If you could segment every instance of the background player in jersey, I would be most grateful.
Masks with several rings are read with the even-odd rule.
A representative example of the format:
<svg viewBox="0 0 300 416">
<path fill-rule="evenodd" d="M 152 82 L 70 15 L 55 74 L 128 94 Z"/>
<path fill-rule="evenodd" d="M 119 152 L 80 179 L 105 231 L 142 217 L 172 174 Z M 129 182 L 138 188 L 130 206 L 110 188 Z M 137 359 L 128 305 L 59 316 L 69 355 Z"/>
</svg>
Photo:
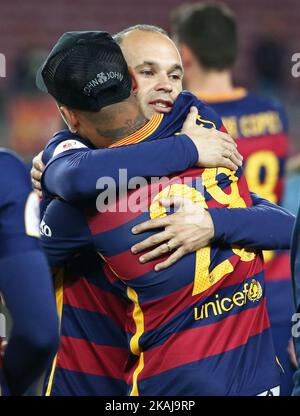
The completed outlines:
<svg viewBox="0 0 300 416">
<path fill-rule="evenodd" d="M 152 95 L 157 91 L 156 88 L 159 90 L 160 89 L 159 93 L 163 96 L 168 94 L 169 92 L 170 94 L 170 85 L 171 81 L 164 81 L 164 82 L 160 79 L 162 78 L 165 70 L 163 66 L 158 72 L 159 67 L 160 69 L 159 63 L 157 63 L 155 69 L 156 73 L 155 73 L 154 77 L 158 78 L 157 81 L 157 85 L 154 89 L 154 85 L 152 86 L 153 90 L 150 90 L 149 85 L 151 85 L 151 78 L 149 83 L 148 84 L 148 89 L 147 86 L 146 79 L 148 79 L 149 75 L 149 69 L 147 70 L 142 66 L 146 64 L 142 58 L 138 66 L 136 61 L 133 60 L 134 66 L 137 66 L 137 69 L 140 81 L 141 86 L 142 86 L 142 82 L 144 82 L 145 86 L 143 90 L 144 94 L 144 98 L 148 103 L 150 94 L 148 92 L 148 97 L 146 96 L 147 90 L 147 88 L 149 92 L 152 91 Z M 152 163 L 156 163 L 156 165 L 151 166 L 147 166 L 147 163 L 144 162 L 145 166 L 142 167 L 148 169 L 147 172 L 152 168 L 152 174 L 158 174 L 158 172 L 163 172 L 160 174 L 164 174 L 168 172 L 169 168 L 168 166 L 169 162 L 168 160 L 162 160 L 162 155 L 160 156 L 156 151 L 155 155 L 157 155 L 152 159 Z M 152 53 L 149 45 L 153 44 L 153 40 L 157 42 L 164 40 L 165 44 L 165 49 L 167 44 L 169 48 L 173 48 L 175 46 L 172 46 L 172 42 L 165 37 L 158 33 L 152 33 L 152 38 L 150 37 L 151 33 L 148 33 L 149 37 L 143 38 L 143 46 L 148 45 L 148 49 L 149 49 L 147 57 L 149 57 L 149 53 L 150 53 L 154 54 L 152 59 L 150 60 L 153 61 L 157 61 L 157 58 L 155 58 L 155 52 L 152 47 Z M 78 171 L 79 175 L 77 174 L 76 176 L 76 171 L 72 171 L 75 175 L 71 175 L 69 176 L 69 180 L 63 181 L 60 182 L 67 183 L 69 188 L 72 186 L 71 180 L 76 181 L 76 177 L 80 176 L 81 178 L 85 178 L 84 180 L 84 184 L 87 188 L 86 191 L 88 195 L 89 193 L 89 189 L 88 178 L 90 181 L 92 190 L 95 192 L 94 181 L 93 177 L 91 178 L 87 177 L 85 174 L 79 173 L 81 172 L 78 165 Z M 99 163 L 98 171 L 94 173 L 96 173 L 96 175 L 99 175 L 103 174 L 103 172 L 107 163 L 108 162 L 104 160 L 104 164 L 100 162 Z M 175 160 L 177 160 L 175 154 L 176 156 L 176 142 L 172 143 L 171 144 L 169 153 L 173 150 L 173 152 Z M 71 152 L 71 155 L 73 160 L 72 164 L 74 167 L 74 161 L 73 157 L 75 152 L 79 150 L 75 148 L 72 151 L 72 147 L 68 152 Z M 93 161 L 89 159 L 89 166 L 87 166 L 87 168 L 86 172 L 89 172 L 89 174 L 95 174 L 91 171 L 90 166 Z M 166 171 L 161 171 L 162 167 L 158 165 L 160 161 L 160 163 L 164 163 L 167 164 L 163 167 Z M 126 44 L 128 48 L 129 46 L 129 40 L 133 41 L 132 40 L 131 36 L 126 39 Z M 174 51 L 173 53 L 172 51 L 173 55 L 171 54 L 169 59 L 168 66 L 168 68 L 171 61 L 172 63 L 172 56 L 174 56 Z M 71 136 L 69 132 L 66 137 L 66 132 L 65 135 L 60 139 L 62 140 Z M 260 241 L 261 244 L 268 244 L 268 238 L 267 237 L 263 243 Z M 136 174 L 140 174 L 142 168 L 140 165 L 139 169 Z M 75 135 L 73 135 L 74 139 L 79 140 L 79 136 Z M 284 223 L 288 226 L 282 228 L 286 230 L 290 228 L 288 224 Z M 140 156 L 141 155 L 141 151 L 136 149 L 136 150 Z M 140 30 L 137 30 L 139 36 L 140 38 L 141 34 Z M 82 152 L 86 152 L 87 149 L 82 148 Z M 178 158 L 182 158 L 182 154 L 179 153 Z M 108 153 L 104 154 L 105 158 L 109 157 L 108 156 Z M 62 158 L 64 154 L 63 152 L 60 156 L 62 156 L 60 160 L 64 160 Z M 63 171 L 61 169 L 59 174 L 63 175 Z M 129 157 L 129 152 L 127 152 L 125 156 Z M 68 291 L 69 293 L 71 288 L 69 285 L 68 287 Z M 255 236 L 252 236 L 252 241 L 255 240 Z M 124 164 L 124 157 L 123 155 L 123 160 L 120 162 Z M 82 194 L 82 198 L 83 196 L 83 190 L 78 194 Z M 245 227 L 246 231 L 250 231 L 250 229 Z M 172 164 L 174 168 L 175 171 L 176 169 L 174 166 L 174 162 L 172 162 Z M 171 72 L 171 76 L 176 75 Z M 55 146 L 60 146 L 57 142 Z M 117 156 L 117 154 L 114 161 L 115 162 L 116 162 Z M 271 244 L 275 244 L 274 239 Z M 56 182 L 54 179 L 54 184 L 56 186 Z M 57 183 L 57 184 L 60 188 L 60 183 Z M 151 151 L 155 152 L 155 148 Z M 246 217 L 245 219 L 245 223 L 247 223 Z M 75 198 L 78 197 L 78 195 L 75 195 Z M 55 147 L 54 146 L 53 151 L 55 151 Z M 141 158 L 139 157 L 136 159 L 138 160 Z M 53 166 L 56 164 L 54 163 L 51 165 Z M 177 171 L 180 167 L 178 165 Z M 270 217 L 270 224 L 271 222 L 271 215 Z M 47 230 L 45 231 L 46 235 L 47 235 Z M 282 242 L 286 240 L 283 238 Z M 282 223 L 281 221 L 277 221 L 277 222 Z M 135 31 L 133 29 L 133 35 Z M 144 51 L 144 57 L 146 56 Z M 49 175 L 49 169 L 48 171 L 48 177 Z M 54 176 L 58 178 L 58 175 Z M 159 143 L 157 147 L 159 148 Z M 148 156 L 147 154 L 148 158 L 149 160 L 149 154 Z M 124 33 L 121 35 L 124 36 Z M 165 52 L 166 55 L 166 49 L 164 52 Z M 141 55 L 141 59 L 142 57 L 143 55 Z M 63 176 L 64 178 L 67 176 Z M 43 232 L 43 228 L 42 226 L 42 230 Z M 75 306 L 74 304 L 73 302 L 73 306 Z M 97 189 L 96 192 L 98 193 Z M 243 239 L 245 236 L 244 234 Z M 70 337 L 67 338 L 71 339 Z M 153 68 L 150 69 L 153 70 Z M 166 79 L 168 79 L 167 76 Z M 117 152 L 117 150 L 114 151 Z M 65 167 L 68 168 L 68 166 Z M 237 242 L 237 240 L 234 241 Z M 81 147 L 83 146 L 82 144 Z M 119 154 L 120 156 L 120 151 Z M 144 157 L 145 159 L 145 154 Z M 70 193 L 70 188 L 69 190 Z M 73 298 L 74 300 L 74 295 Z M 172 148 L 173 145 L 173 149 Z"/>
<path fill-rule="evenodd" d="M 0 385 L 3 395 L 22 395 L 42 374 L 53 357 L 58 347 L 58 321 L 52 284 L 46 259 L 41 250 L 37 237 L 39 237 L 39 210 L 37 197 L 32 191 L 29 177 L 23 164 L 15 155 L 8 151 L 0 150 L 0 237 L 1 241 L 0 260 L 0 289 L 12 318 L 13 322 L 12 331 L 3 358 L 3 367 L 0 371 Z"/>
<path fill-rule="evenodd" d="M 214 360 L 202 360 L 198 363 L 201 354 L 198 348 L 202 348 L 205 337 L 204 338 L 198 337 L 197 345 L 189 344 L 194 346 L 192 349 L 183 350 L 178 355 L 179 348 L 175 355 L 171 354 L 167 367 L 163 366 L 160 370 L 156 367 L 158 363 L 157 359 L 161 360 L 161 357 L 157 350 L 152 349 L 149 356 L 145 351 L 145 370 L 143 374 L 144 381 L 140 384 L 143 394 L 153 394 L 154 390 L 157 394 L 207 394 L 258 394 L 266 389 L 277 389 L 278 378 L 276 374 L 279 367 L 276 363 L 275 357 L 272 353 L 272 344 L 263 297 L 263 281 L 259 282 L 251 277 L 254 272 L 256 279 L 261 280 L 262 276 L 260 257 L 254 254 L 247 255 L 243 250 L 233 249 L 235 259 L 239 262 L 238 257 L 243 262 L 248 263 L 246 268 L 242 274 L 240 269 L 235 276 L 233 265 L 229 262 L 221 274 L 221 268 L 213 269 L 211 278 L 216 279 L 215 283 L 220 282 L 213 289 L 220 289 L 222 278 L 229 274 L 231 278 L 226 279 L 228 290 L 236 289 L 235 285 L 244 284 L 245 293 L 247 293 L 249 284 L 245 282 L 245 277 L 252 278 L 248 296 L 250 303 L 243 311 L 235 310 L 233 314 L 221 323 L 228 327 L 229 332 L 227 336 L 222 332 L 229 343 L 222 344 L 216 343 L 220 349 L 213 351 L 209 350 L 209 357 L 223 355 L 222 360 L 217 357 L 217 362 L 213 365 Z M 104 39 L 116 54 L 116 47 L 104 33 L 95 34 L 89 33 L 85 34 L 72 35 L 74 42 L 68 45 L 70 49 L 66 48 L 62 48 L 61 52 L 69 51 L 62 60 L 59 53 L 59 47 L 57 50 L 58 56 L 54 55 L 50 56 L 44 67 L 44 72 L 43 77 L 49 91 L 51 91 L 55 98 L 65 105 L 70 112 L 64 111 L 68 123 L 71 128 L 76 126 L 80 135 L 89 139 L 97 146 L 106 146 L 108 143 L 108 136 L 113 146 L 121 146 L 127 144 L 132 144 L 141 140 L 158 138 L 165 130 L 165 134 L 172 132 L 168 126 L 171 125 L 174 130 L 172 134 L 180 129 L 186 115 L 186 111 L 187 103 L 191 104 L 197 102 L 193 96 L 187 93 L 181 95 L 176 101 L 174 111 L 159 119 L 149 132 L 150 125 L 143 126 L 137 134 L 133 134 L 126 138 L 116 142 L 118 131 L 114 128 L 116 123 L 118 127 L 123 121 L 118 110 L 119 107 L 126 112 L 127 117 L 133 117 L 137 110 L 137 106 L 132 99 L 132 94 L 128 99 L 121 102 L 121 97 L 124 97 L 124 83 L 117 88 L 118 82 L 115 82 L 115 87 L 111 92 L 113 95 L 111 101 L 107 101 L 108 95 L 104 96 L 101 93 L 106 86 L 100 86 L 97 93 L 91 97 L 87 97 L 82 94 L 82 86 L 87 84 L 93 71 L 95 72 L 102 70 L 107 71 L 109 61 L 105 61 L 109 54 L 104 45 L 99 42 L 97 37 Z M 146 329 L 140 328 L 136 328 L 139 334 L 134 335 L 134 329 L 130 344 L 132 353 L 138 357 L 130 361 L 133 365 L 128 374 L 129 376 L 128 383 L 132 385 L 132 394 L 138 393 L 137 381 L 137 377 L 143 369 L 143 354 L 138 347 L 140 342 L 141 347 L 147 345 L 147 339 L 150 340 L 150 348 L 154 337 L 154 345 L 152 344 L 152 348 L 157 347 L 156 341 L 160 342 L 158 333 L 158 339 L 154 333 L 151 336 L 148 328 L 150 315 L 145 312 L 149 306 L 149 298 L 147 301 L 147 296 L 154 296 L 153 301 L 159 297 L 162 302 L 164 295 L 173 293 L 175 288 L 180 289 L 186 285 L 187 281 L 181 281 L 186 278 L 194 280 L 194 261 L 195 255 L 190 256 L 181 261 L 181 265 L 187 271 L 181 270 L 177 277 L 173 276 L 169 276 L 169 272 L 165 271 L 150 279 L 153 281 L 158 280 L 158 287 L 154 286 L 151 292 L 151 285 L 147 284 L 148 288 L 144 293 L 143 282 L 148 280 L 144 273 L 155 273 L 152 268 L 152 264 L 141 267 L 135 257 L 128 251 L 131 241 L 135 239 L 130 232 L 130 228 L 128 228 L 128 218 L 132 213 L 129 209 L 124 214 L 113 212 L 111 218 L 109 217 L 110 213 L 102 213 L 88 214 L 87 220 L 89 224 L 90 232 L 85 230 L 79 241 L 77 241 L 77 227 L 85 229 L 86 227 L 84 218 L 80 219 L 80 210 L 78 216 L 75 209 L 60 201 L 53 201 L 47 209 L 45 217 L 45 222 L 52 231 L 51 235 L 44 239 L 45 243 L 53 257 L 57 256 L 60 260 L 63 253 L 60 253 L 61 248 L 66 255 L 83 247 L 90 247 L 94 245 L 98 251 L 103 247 L 105 257 L 113 269 L 118 268 L 117 274 L 123 276 L 122 280 L 130 283 L 127 291 L 127 298 L 133 302 L 135 312 L 133 318 L 137 317 L 136 312 L 141 308 L 145 310 L 138 313 L 144 313 Z M 216 203 L 227 204 L 231 207 L 240 207 L 247 206 L 251 200 L 247 188 L 243 188 L 243 181 L 240 177 L 241 172 L 240 170 L 235 174 L 225 169 L 218 171 L 214 169 L 203 170 L 203 178 L 207 193 L 216 196 Z M 163 373 L 168 369 L 174 369 L 174 376 L 182 373 L 182 366 L 185 366 L 197 360 L 197 368 L 189 369 L 184 379 L 180 385 L 175 386 L 171 375 L 162 380 L 161 377 L 165 377 Z M 202 295 L 198 298 L 194 298 L 194 302 L 202 299 L 207 300 L 207 291 L 211 286 L 206 279 L 206 273 L 204 269 L 199 275 L 200 279 L 194 288 L 197 292 L 192 295 Z M 220 120 L 211 113 L 200 101 L 197 105 L 201 113 L 201 119 L 203 123 L 213 125 L 217 128 L 221 127 Z M 190 321 L 191 317 L 182 321 L 182 309 L 177 317 L 181 323 L 173 335 L 178 335 L 179 340 L 185 337 L 184 330 L 191 329 L 194 335 L 198 334 L 191 328 L 187 327 L 183 328 L 181 324 Z M 159 328 L 159 323 L 155 321 L 153 331 L 157 330 L 162 331 L 163 341 L 164 347 L 169 347 L 179 346 L 172 337 L 166 341 L 163 332 L 163 327 Z M 81 78 L 77 77 L 78 72 L 72 54 L 79 54 L 81 62 L 85 61 L 84 70 L 80 70 Z M 113 125 L 110 125 L 110 135 L 101 133 L 97 126 L 106 127 L 101 124 L 103 120 L 109 119 Z M 48 78 L 49 68 L 54 63 L 56 59 L 60 59 L 62 68 L 52 73 L 51 79 Z M 56 88 L 62 81 L 72 87 L 72 96 L 71 96 Z M 153 352 L 155 361 L 153 364 L 156 370 L 159 382 L 155 382 L 153 376 L 149 360 Z M 206 261 L 210 262 L 210 248 L 209 253 L 205 254 L 203 259 L 199 263 L 200 268 L 205 267 Z M 242 353 L 243 360 L 233 362 L 230 356 L 235 353 L 239 355 L 238 350 Z M 234 321 L 235 333 L 239 333 L 242 337 L 234 337 L 234 342 L 230 335 L 232 333 L 229 327 Z M 218 367 L 217 373 L 221 378 L 215 377 L 209 370 L 210 365 L 216 366 Z M 240 307 L 246 305 L 246 300 L 241 304 L 237 299 L 238 291 L 233 297 L 235 304 Z M 91 43 L 82 41 L 76 45 L 75 39 L 81 37 L 89 39 Z M 124 74 L 124 65 L 121 70 L 117 65 L 114 69 L 114 73 L 119 74 Z M 159 287 L 164 281 L 166 284 L 166 293 L 159 292 Z M 105 271 L 112 278 L 114 283 L 118 284 L 118 279 L 112 276 L 108 266 Z M 125 244 L 127 248 L 124 253 L 122 247 L 119 254 L 120 248 L 114 248 L 116 244 Z M 91 51 L 95 52 L 95 44 L 99 50 L 99 55 L 96 54 L 98 60 L 93 60 L 95 54 L 91 55 Z M 166 314 L 159 314 L 164 321 L 174 318 Z M 221 189 L 222 185 L 231 188 L 231 193 L 228 194 Z M 122 261 L 120 256 L 120 262 L 114 255 L 125 255 L 126 261 Z M 201 195 L 198 189 L 186 187 L 191 190 L 193 189 L 197 195 L 201 200 Z M 140 215 L 135 213 L 133 218 L 137 221 L 141 221 Z M 186 268 L 189 262 L 193 273 L 190 275 Z M 64 241 L 64 247 L 56 245 L 56 239 L 61 242 Z M 119 238 L 111 238 L 114 231 L 119 233 Z M 143 305 L 140 304 L 142 292 L 145 296 Z M 200 389 L 196 382 L 202 379 L 203 383 Z M 187 301 L 191 300 L 188 290 L 185 296 Z M 239 377 L 245 370 L 249 377 Z M 180 302 L 180 309 L 185 308 L 187 304 Z M 180 268 L 179 263 L 173 270 L 179 272 Z M 100 48 L 102 46 L 106 53 L 100 54 Z M 61 80 L 62 73 L 66 77 L 71 77 L 63 80 Z M 86 112 L 93 111 L 96 113 L 92 116 Z M 210 382 L 206 382 L 208 376 L 213 376 L 210 380 Z M 221 254 L 222 249 L 218 248 L 216 252 Z M 172 300 L 178 303 L 178 296 Z M 213 325 L 208 331 L 207 335 L 215 326 Z M 126 271 L 124 267 L 125 263 L 129 269 Z M 72 212 L 72 210 L 77 218 L 75 221 Z M 229 185 L 224 184 L 229 178 Z M 148 312 L 153 313 L 153 306 Z M 259 320 L 260 324 L 256 327 L 254 322 L 258 323 Z M 96 106 L 102 110 L 97 112 Z M 169 337 L 173 331 L 168 331 Z M 135 369 L 135 363 L 140 363 Z M 67 65 L 68 71 L 63 70 Z M 180 112 L 183 119 L 179 119 Z M 236 326 L 237 324 L 240 330 L 238 332 Z M 182 103 L 185 103 L 185 107 L 182 107 Z M 67 225 L 68 220 L 72 223 Z M 101 239 L 106 235 L 103 242 Z M 143 334 L 144 340 L 140 339 Z M 193 350 L 198 352 L 194 355 Z M 239 179 L 241 188 L 238 185 Z M 163 322 L 162 326 L 168 323 Z M 128 328 L 129 333 L 133 332 Z M 102 55 L 102 60 L 98 58 Z M 110 89 L 106 89 L 107 94 Z M 232 253 L 230 248 L 228 253 Z M 238 266 L 234 260 L 234 265 Z M 138 326 L 138 321 L 134 323 Z M 229 365 L 230 369 L 225 369 Z M 214 186 L 218 189 L 213 190 Z M 219 178 L 216 180 L 215 175 Z M 209 184 L 212 179 L 213 183 Z M 126 94 L 130 94 L 129 90 Z M 106 229 L 106 233 L 102 234 Z M 114 253 L 110 253 L 111 249 Z M 250 306 L 250 310 L 246 309 Z M 140 324 L 143 320 L 139 320 Z M 148 370 L 148 378 L 146 375 Z M 218 260 L 215 259 L 218 265 Z M 87 121 L 86 125 L 83 124 Z"/>
<path fill-rule="evenodd" d="M 288 152 L 287 119 L 286 114 L 281 104 L 276 100 L 254 94 L 242 88 L 234 88 L 232 76 L 232 68 L 238 53 L 238 30 L 236 20 L 232 12 L 222 5 L 199 5 L 178 13 L 178 25 L 173 26 L 179 43 L 185 71 L 185 78 L 186 88 L 210 104 L 221 117 L 226 128 L 237 141 L 239 150 L 244 155 L 244 170 L 250 190 L 273 202 L 280 204 L 283 196 L 285 163 Z M 268 252 L 264 254 L 265 260 L 267 303 L 276 350 L 282 358 L 285 368 L 285 377 L 282 387 L 282 394 L 287 395 L 291 394 L 293 369 L 288 356 L 287 347 L 290 336 L 291 318 L 293 311 L 291 292 L 290 269 L 289 256 L 287 252 Z"/>
<path fill-rule="evenodd" d="M 300 299 L 300 294 L 299 290 L 300 284 L 300 222 L 300 210 L 298 210 L 295 226 L 293 232 L 292 244 L 291 251 L 291 265 L 293 288 L 293 294 L 295 306 L 295 310 L 296 314 L 293 316 L 293 320 L 295 327 L 293 333 L 293 340 L 295 348 L 295 358 L 297 365 L 294 376 L 294 386 L 293 390 L 292 395 L 296 396 L 300 396 L 300 348 L 299 325 Z"/>
<path fill-rule="evenodd" d="M 248 92 L 245 88 L 234 88 L 231 70 L 238 54 L 238 42 L 237 25 L 234 15 L 226 6 L 215 4 L 196 4 L 194 5 L 184 5 L 173 13 L 173 27 L 185 70 L 184 83 L 186 88 L 213 107 L 221 117 L 226 128 L 237 141 L 239 150 L 243 154 L 245 173 L 250 190 L 273 202 L 280 204 L 283 192 L 283 175 L 288 143 L 286 114 L 279 102 Z M 284 364 L 286 370 L 282 388 L 283 395 L 291 394 L 293 369 L 287 350 L 290 337 L 291 317 L 293 312 L 290 275 L 289 256 L 287 252 L 269 252 L 264 253 L 266 263 L 267 301 L 276 349 Z M 191 226 L 186 232 L 182 232 L 181 243 L 177 239 L 177 244 L 182 246 L 179 255 L 197 245 L 194 230 Z M 178 230 L 173 229 L 172 233 L 178 235 Z M 174 255 L 170 261 L 176 260 L 178 256 Z M 159 255 L 160 251 L 158 248 L 154 254 Z M 188 239 L 188 232 L 193 242 Z M 146 249 L 143 244 L 140 248 Z M 168 262 L 163 265 L 172 264 Z"/>
</svg>

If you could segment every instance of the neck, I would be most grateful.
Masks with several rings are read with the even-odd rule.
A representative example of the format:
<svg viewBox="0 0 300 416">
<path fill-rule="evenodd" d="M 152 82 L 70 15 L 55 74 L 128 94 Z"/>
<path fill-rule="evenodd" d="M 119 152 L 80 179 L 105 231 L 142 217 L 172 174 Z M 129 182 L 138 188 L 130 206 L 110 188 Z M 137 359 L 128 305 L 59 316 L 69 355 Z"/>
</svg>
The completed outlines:
<svg viewBox="0 0 300 416">
<path fill-rule="evenodd" d="M 117 122 L 109 125 L 105 124 L 100 124 L 96 126 L 96 131 L 98 135 L 97 143 L 96 146 L 99 147 L 97 144 L 102 143 L 102 147 L 107 147 L 112 144 L 134 133 L 143 127 L 148 121 L 139 111 L 135 113 L 126 112 L 126 116 L 124 113 L 123 117 L 119 117 Z"/>
<path fill-rule="evenodd" d="M 100 112 L 94 115 L 89 115 L 90 127 L 89 132 L 85 132 L 85 134 L 95 147 L 100 148 L 105 148 L 122 139 L 134 133 L 143 127 L 148 121 L 142 114 L 135 97 L 131 97 L 125 101 L 112 106 L 103 108 Z"/>
<path fill-rule="evenodd" d="M 203 95 L 226 94 L 233 92 L 234 88 L 232 80 L 231 70 L 215 71 L 217 70 L 204 70 L 203 68 L 195 66 L 189 69 L 185 73 L 185 88 L 190 91 L 194 94 L 199 96 Z"/>
</svg>

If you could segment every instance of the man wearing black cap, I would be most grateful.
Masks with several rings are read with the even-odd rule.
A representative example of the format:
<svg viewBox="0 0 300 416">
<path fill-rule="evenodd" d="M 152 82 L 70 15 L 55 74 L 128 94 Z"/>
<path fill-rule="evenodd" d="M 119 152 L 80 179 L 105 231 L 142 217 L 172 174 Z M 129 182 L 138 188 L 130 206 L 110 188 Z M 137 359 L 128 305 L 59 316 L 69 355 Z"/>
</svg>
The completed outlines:
<svg viewBox="0 0 300 416">
<path fill-rule="evenodd" d="M 167 128 L 164 124 L 163 118 L 152 120 L 152 125 L 149 124 L 144 127 L 145 120 L 139 114 L 136 104 L 132 99 L 132 96 L 124 102 L 120 102 L 103 109 L 99 112 L 91 115 L 81 108 L 87 108 L 87 105 L 94 106 L 96 101 L 101 107 L 101 96 L 98 95 L 92 96 L 92 102 L 85 98 L 91 96 L 86 94 L 93 94 L 90 90 L 97 88 L 99 94 L 98 86 L 105 79 L 109 78 L 103 69 L 103 75 L 96 78 L 89 79 L 87 83 L 77 82 L 77 69 L 72 74 L 68 73 L 70 79 L 74 80 L 78 88 L 77 93 L 81 90 L 82 98 L 80 105 L 80 110 L 72 110 L 62 107 L 61 110 L 69 125 L 73 129 L 75 128 L 84 137 L 88 137 L 93 144 L 98 147 L 100 146 L 104 147 L 111 143 L 111 146 L 119 146 L 136 143 L 140 140 L 150 139 L 154 139 L 159 130 L 164 128 L 168 132 Z M 65 238 L 65 243 L 68 239 L 68 236 L 63 234 L 66 230 L 58 230 L 55 220 L 57 215 L 52 216 L 58 206 L 62 211 L 66 205 L 58 201 L 51 204 L 46 213 L 45 217 L 46 223 L 51 231 L 51 239 L 55 242 L 55 238 Z M 63 65 L 63 61 L 67 56 L 67 61 L 75 63 L 74 55 L 78 58 L 71 47 L 61 58 L 58 65 L 53 65 L 49 79 L 56 75 L 60 80 L 60 75 L 69 70 L 68 65 Z M 127 121 L 126 114 L 130 115 L 131 124 L 127 128 L 130 132 L 136 130 L 137 126 L 143 126 L 137 134 L 132 134 L 125 139 L 119 140 L 122 135 L 117 129 L 111 129 L 110 124 L 117 122 L 118 125 L 119 116 L 122 120 L 120 126 L 124 125 L 124 121 L 123 116 Z M 205 124 L 215 125 L 215 127 L 220 128 L 220 122 L 202 103 L 198 103 L 198 107 L 201 111 L 201 121 Z M 189 104 L 189 106 L 196 103 L 193 97 L 189 94 L 183 94 L 180 99 L 185 105 Z M 62 102 L 62 95 L 58 98 L 57 90 L 48 86 L 48 90 L 52 89 L 52 94 L 56 94 L 56 99 Z M 135 384 L 132 388 L 132 394 L 135 394 L 138 390 L 136 383 L 136 374 L 134 374 Z M 177 119 L 175 122 L 173 120 L 175 131 L 178 131 L 178 123 L 183 121 Z M 45 246 L 50 247 L 54 243 L 44 238 Z M 179 100 L 179 104 L 176 103 L 178 113 L 183 110 L 182 105 Z M 129 300 L 133 301 L 134 297 L 134 293 L 129 290 Z M 74 252 L 74 246 L 70 246 L 65 249 Z M 42 73 L 45 80 L 45 72 L 48 68 L 45 66 Z M 86 235 L 81 241 L 81 243 L 86 239 L 88 240 L 90 236 Z M 70 103 L 70 96 L 63 101 Z M 99 124 L 100 120 L 104 122 L 104 128 Z M 71 216 L 67 215 L 64 220 L 70 220 Z M 272 378 L 271 374 L 274 370 L 270 370 L 269 378 Z M 108 54 L 101 55 L 107 59 Z M 91 233 L 93 225 L 89 224 Z M 262 389 L 262 384 L 260 387 L 256 386 L 258 390 Z M 135 354 L 135 348 L 131 351 Z M 265 373 L 264 381 L 267 378 Z M 113 79 L 118 79 L 117 75 Z M 260 284 L 256 283 L 260 289 Z M 259 289 L 260 297 L 262 293 Z M 256 369 L 262 371 L 262 368 Z M 257 394 L 262 391 L 256 391 Z M 118 70 L 114 73 L 118 74 Z M 101 90 L 105 91 L 105 87 Z M 67 224 L 59 224 L 62 226 Z M 74 241 L 74 233 L 73 235 L 73 243 Z M 80 43 L 80 48 L 83 47 Z M 119 75 L 119 80 L 122 78 Z M 88 244 L 91 245 L 91 240 Z M 272 387 L 272 385 L 267 387 Z"/>
<path fill-rule="evenodd" d="M 51 52 L 46 62 L 40 69 L 37 75 L 37 86 L 41 89 L 50 93 L 56 100 L 63 118 L 72 130 L 76 130 L 83 138 L 87 138 L 96 147 L 106 147 L 114 141 L 136 131 L 148 122 L 139 110 L 132 92 L 136 89 L 135 79 L 131 77 L 126 62 L 117 45 L 108 33 L 102 32 L 68 32 L 61 37 Z M 109 111 L 103 108 L 118 103 L 118 111 L 123 115 L 113 122 L 123 126 L 125 116 L 128 126 L 119 128 L 115 127 L 111 130 L 111 118 Z M 123 100 L 128 100 L 133 103 L 124 111 Z M 97 128 L 92 124 L 96 121 L 98 124 L 101 119 L 101 127 Z"/>
</svg>

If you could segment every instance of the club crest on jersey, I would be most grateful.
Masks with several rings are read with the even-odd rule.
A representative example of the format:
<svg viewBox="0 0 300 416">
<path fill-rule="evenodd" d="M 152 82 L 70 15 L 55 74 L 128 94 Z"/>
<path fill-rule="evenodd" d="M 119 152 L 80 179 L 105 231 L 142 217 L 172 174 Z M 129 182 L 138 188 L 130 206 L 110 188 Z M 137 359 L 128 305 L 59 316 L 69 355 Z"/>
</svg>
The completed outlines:
<svg viewBox="0 0 300 416">
<path fill-rule="evenodd" d="M 253 302 L 258 301 L 262 296 L 262 288 L 260 284 L 256 279 L 252 279 L 248 292 L 248 299 Z"/>
</svg>

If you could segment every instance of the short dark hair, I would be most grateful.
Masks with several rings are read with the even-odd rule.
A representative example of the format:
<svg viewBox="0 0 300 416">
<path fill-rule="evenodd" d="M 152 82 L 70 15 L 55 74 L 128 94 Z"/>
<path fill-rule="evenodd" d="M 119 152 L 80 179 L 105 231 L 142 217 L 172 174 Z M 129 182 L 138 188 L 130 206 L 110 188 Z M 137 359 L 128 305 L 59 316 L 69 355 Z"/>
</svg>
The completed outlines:
<svg viewBox="0 0 300 416">
<path fill-rule="evenodd" d="M 138 25 L 131 26 L 113 35 L 113 38 L 117 44 L 118 43 L 120 46 L 126 34 L 132 31 L 138 30 L 142 31 L 158 33 L 162 34 L 168 37 L 169 37 L 167 32 L 165 30 L 158 26 L 145 24 L 136 24 Z"/>
<path fill-rule="evenodd" d="M 238 51 L 238 38 L 236 18 L 231 10 L 226 6 L 220 3 L 200 3 L 191 5 L 183 5 L 173 11 L 171 15 L 171 21 L 177 42 L 186 44 L 192 50 L 199 62 L 204 68 L 209 69 L 223 70 L 229 68 L 234 64 Z"/>
</svg>

